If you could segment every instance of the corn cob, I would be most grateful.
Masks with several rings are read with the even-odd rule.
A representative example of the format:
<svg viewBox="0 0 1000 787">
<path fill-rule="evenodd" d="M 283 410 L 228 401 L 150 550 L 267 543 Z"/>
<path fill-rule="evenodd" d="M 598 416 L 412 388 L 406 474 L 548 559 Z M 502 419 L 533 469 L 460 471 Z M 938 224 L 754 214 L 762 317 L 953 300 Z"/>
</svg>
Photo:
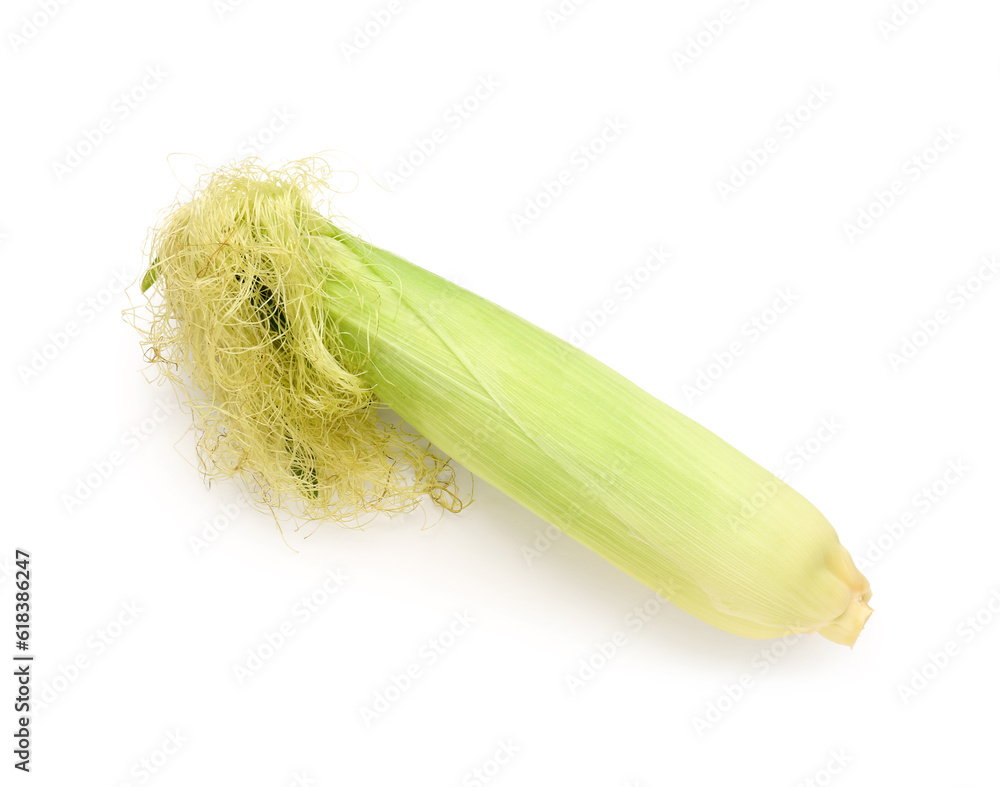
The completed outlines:
<svg viewBox="0 0 1000 787">
<path fill-rule="evenodd" d="M 755 639 L 816 632 L 837 643 L 853 645 L 869 614 L 870 589 L 825 517 L 792 488 L 708 430 L 650 395 L 581 350 L 448 281 L 359 239 L 326 217 L 316 200 L 324 175 L 308 162 L 272 171 L 249 163 L 214 173 L 188 202 L 175 208 L 154 239 L 154 262 L 143 284 L 161 295 L 145 339 L 148 353 L 168 378 L 201 391 L 189 401 L 201 433 L 199 452 L 207 475 L 241 478 L 257 498 L 278 508 L 294 504 L 302 516 L 358 521 L 366 513 L 407 510 L 425 493 L 452 511 L 461 507 L 449 465 L 424 442 L 391 425 L 380 408 L 386 404 L 439 450 L 686 611 L 728 632 Z"/>
</svg>

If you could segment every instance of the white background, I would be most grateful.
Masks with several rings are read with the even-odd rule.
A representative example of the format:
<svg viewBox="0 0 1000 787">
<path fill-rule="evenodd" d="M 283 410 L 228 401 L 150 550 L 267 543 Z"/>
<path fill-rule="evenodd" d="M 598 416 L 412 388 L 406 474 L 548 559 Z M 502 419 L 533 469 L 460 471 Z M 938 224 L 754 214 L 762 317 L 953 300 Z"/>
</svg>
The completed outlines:
<svg viewBox="0 0 1000 787">
<path fill-rule="evenodd" d="M 32 553 L 33 752 L 31 780 L 38 784 L 445 785 L 994 784 L 1000 595 L 996 501 L 998 277 L 980 262 L 998 253 L 998 5 L 982 0 L 919 3 L 866 3 L 585 1 L 578 6 L 524 2 L 274 2 L 74 3 L 15 0 L 2 13 L 4 171 L 1 191 L 7 504 L 1 559 L 3 651 L 13 652 L 14 548 Z M 120 315 L 134 301 L 149 227 L 200 170 L 257 152 L 269 163 L 326 152 L 345 172 L 338 208 L 369 238 L 569 339 L 715 431 L 797 487 L 827 515 L 873 584 L 875 613 L 853 651 L 815 636 L 792 642 L 742 640 L 651 600 L 652 593 L 480 481 L 473 506 L 459 516 L 417 512 L 354 532 L 326 524 L 310 536 L 245 507 L 232 484 L 206 488 L 192 465 L 192 442 L 169 390 L 148 384 L 135 333 Z M 9 753 L 17 714 L 5 700 L 0 723 Z M 571 181 L 553 200 L 541 195 L 563 169 Z M 546 206 L 526 227 L 514 220 L 531 202 Z M 625 126 L 610 143 L 593 143 L 609 122 Z M 649 263 L 650 248 L 669 251 L 667 265 Z M 783 292 L 793 304 L 781 314 L 768 310 Z M 441 141 L 419 161 L 435 128 Z M 583 145 L 596 159 L 580 170 Z M 844 228 L 871 217 L 860 235 Z"/>
</svg>

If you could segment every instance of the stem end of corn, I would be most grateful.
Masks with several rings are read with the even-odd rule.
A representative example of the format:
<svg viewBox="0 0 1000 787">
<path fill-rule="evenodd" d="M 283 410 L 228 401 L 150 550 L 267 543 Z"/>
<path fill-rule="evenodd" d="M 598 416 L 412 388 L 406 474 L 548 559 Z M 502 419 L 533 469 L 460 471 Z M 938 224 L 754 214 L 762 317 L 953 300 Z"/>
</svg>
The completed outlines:
<svg viewBox="0 0 1000 787">
<path fill-rule="evenodd" d="M 818 633 L 824 637 L 836 643 L 853 647 L 873 611 L 868 602 L 872 595 L 868 580 L 853 566 L 853 562 L 848 559 L 853 577 L 850 586 L 851 590 L 850 598 L 846 607 L 838 618 L 818 629 Z"/>
</svg>

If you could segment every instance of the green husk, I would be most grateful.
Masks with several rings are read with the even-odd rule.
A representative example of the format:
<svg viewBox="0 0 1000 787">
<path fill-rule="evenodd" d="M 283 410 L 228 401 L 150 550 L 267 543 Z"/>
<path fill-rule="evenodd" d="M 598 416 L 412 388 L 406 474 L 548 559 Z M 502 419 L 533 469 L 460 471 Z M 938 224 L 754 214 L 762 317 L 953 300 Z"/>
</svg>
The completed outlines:
<svg viewBox="0 0 1000 787">
<path fill-rule="evenodd" d="M 214 477 L 239 477 L 258 500 L 308 516 L 351 523 L 368 514 L 409 510 L 424 493 L 452 511 L 462 506 L 450 467 L 428 444 L 391 425 L 381 408 L 386 404 L 437 448 L 682 608 L 727 631 L 756 639 L 816 631 L 836 642 L 852 645 L 869 615 L 870 588 L 824 517 L 795 491 L 711 432 L 664 404 L 580 350 L 466 290 L 353 236 L 326 217 L 319 207 L 325 173 L 309 161 L 270 171 L 251 162 L 211 174 L 189 201 L 176 207 L 155 237 L 150 280 L 154 316 L 145 340 L 150 356 L 173 382 L 194 388 L 189 399 L 200 433 L 199 452 L 205 472 Z"/>
</svg>

